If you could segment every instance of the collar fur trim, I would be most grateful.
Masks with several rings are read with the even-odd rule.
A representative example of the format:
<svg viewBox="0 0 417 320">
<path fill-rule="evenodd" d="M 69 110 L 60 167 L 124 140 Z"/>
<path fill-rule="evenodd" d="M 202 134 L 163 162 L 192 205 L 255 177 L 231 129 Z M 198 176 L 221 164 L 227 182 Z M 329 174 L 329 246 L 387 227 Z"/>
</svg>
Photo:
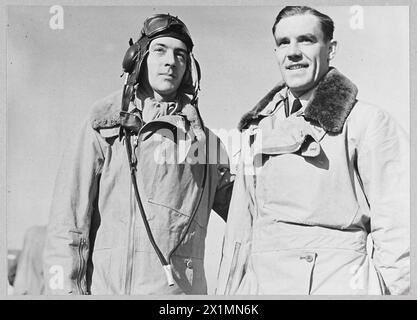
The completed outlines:
<svg viewBox="0 0 417 320">
<path fill-rule="evenodd" d="M 90 115 L 90 120 L 92 128 L 96 130 L 114 128 L 120 126 L 120 117 L 122 94 L 122 89 L 96 102 L 93 106 Z M 197 108 L 191 104 L 190 99 L 187 95 L 183 95 L 179 102 L 182 104 L 182 109 L 179 114 L 183 115 L 189 122 L 191 126 L 197 134 L 203 131 L 204 126 Z"/>
<path fill-rule="evenodd" d="M 352 109 L 356 103 L 356 98 L 358 90 L 356 86 L 346 77 L 339 72 L 335 68 L 331 68 L 320 82 L 305 110 L 304 117 L 308 120 L 316 122 L 325 130 L 332 133 L 340 133 L 346 120 Z M 237 127 L 241 131 L 249 126 L 252 121 L 257 120 L 260 116 L 260 112 L 264 109 L 277 93 L 285 87 L 285 84 L 282 82 L 277 85 L 262 99 L 258 102 L 254 108 L 242 117 Z"/>
<path fill-rule="evenodd" d="M 92 128 L 96 130 L 113 128 L 120 125 L 120 117 L 122 94 L 122 90 L 119 90 L 100 100 L 95 103 L 92 108 L 90 115 L 90 119 Z"/>
</svg>

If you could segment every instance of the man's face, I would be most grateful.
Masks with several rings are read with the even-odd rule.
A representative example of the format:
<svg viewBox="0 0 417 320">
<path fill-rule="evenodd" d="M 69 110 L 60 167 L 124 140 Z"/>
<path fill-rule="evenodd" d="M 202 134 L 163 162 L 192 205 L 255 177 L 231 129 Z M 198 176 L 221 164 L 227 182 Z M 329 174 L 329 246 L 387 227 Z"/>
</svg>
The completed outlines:
<svg viewBox="0 0 417 320">
<path fill-rule="evenodd" d="M 311 14 L 303 14 L 284 18 L 276 25 L 276 29 L 274 35 L 276 42 L 275 52 L 283 79 L 291 90 L 294 95 L 299 96 L 306 92 L 315 86 L 324 74 L 328 71 L 329 65 L 329 61 L 335 55 L 336 41 L 325 41 L 319 19 Z"/>
<path fill-rule="evenodd" d="M 170 37 L 161 37 L 150 42 L 149 49 L 149 54 L 147 58 L 147 66 L 148 82 L 155 94 L 155 98 L 166 101 L 173 100 L 182 81 L 187 65 L 188 54 L 186 45 L 180 40 Z"/>
</svg>

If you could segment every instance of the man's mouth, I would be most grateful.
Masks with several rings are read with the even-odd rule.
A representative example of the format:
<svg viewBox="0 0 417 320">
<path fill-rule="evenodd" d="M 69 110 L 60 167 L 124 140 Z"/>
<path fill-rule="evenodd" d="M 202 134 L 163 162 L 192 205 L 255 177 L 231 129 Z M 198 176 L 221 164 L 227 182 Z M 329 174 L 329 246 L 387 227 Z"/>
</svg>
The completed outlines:
<svg viewBox="0 0 417 320">
<path fill-rule="evenodd" d="M 169 78 L 174 79 L 176 78 L 175 74 L 171 73 L 162 73 L 159 75 Z"/>
<path fill-rule="evenodd" d="M 308 64 L 294 64 L 287 66 L 286 69 L 289 70 L 296 70 L 306 68 L 308 67 Z"/>
</svg>

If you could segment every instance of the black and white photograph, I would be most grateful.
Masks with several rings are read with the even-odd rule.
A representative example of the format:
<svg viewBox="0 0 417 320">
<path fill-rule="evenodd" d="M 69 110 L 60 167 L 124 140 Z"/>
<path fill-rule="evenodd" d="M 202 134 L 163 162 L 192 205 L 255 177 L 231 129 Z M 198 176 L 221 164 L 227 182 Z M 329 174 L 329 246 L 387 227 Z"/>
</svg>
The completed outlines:
<svg viewBox="0 0 417 320">
<path fill-rule="evenodd" d="M 7 296 L 109 296 L 209 296 L 221 298 L 236 296 L 254 297 L 311 296 L 409 296 L 412 292 L 411 265 L 410 154 L 410 37 L 410 5 L 343 5 L 277 2 L 236 2 L 156 3 L 141 1 L 137 5 L 41 4 L 6 5 L 6 165 L 6 202 Z"/>
</svg>

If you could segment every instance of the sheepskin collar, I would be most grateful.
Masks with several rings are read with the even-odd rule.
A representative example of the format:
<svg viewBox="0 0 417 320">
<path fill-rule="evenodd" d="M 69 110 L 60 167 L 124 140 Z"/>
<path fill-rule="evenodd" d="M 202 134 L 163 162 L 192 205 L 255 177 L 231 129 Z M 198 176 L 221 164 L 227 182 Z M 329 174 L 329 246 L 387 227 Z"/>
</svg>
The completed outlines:
<svg viewBox="0 0 417 320">
<path fill-rule="evenodd" d="M 305 119 L 316 123 L 325 130 L 332 133 L 340 133 L 347 118 L 355 104 L 358 90 L 356 86 L 346 77 L 339 72 L 334 68 L 330 68 L 328 72 L 323 79 L 318 85 L 305 110 L 304 115 Z M 276 94 L 286 87 L 285 82 L 280 82 L 263 98 L 256 104 L 254 108 L 243 116 L 240 121 L 238 127 L 240 131 L 248 127 L 251 122 L 256 120 L 260 120 L 260 113 L 272 100 Z"/>
<path fill-rule="evenodd" d="M 122 90 L 120 90 L 98 101 L 94 104 L 90 113 L 90 119 L 92 128 L 96 130 L 114 128 L 120 126 L 120 109 L 122 97 Z"/>
<path fill-rule="evenodd" d="M 92 128 L 99 131 L 103 129 L 111 129 L 120 127 L 120 109 L 122 97 L 122 91 L 117 91 L 95 103 L 90 114 L 90 120 Z M 185 94 L 179 97 L 178 102 L 180 105 L 180 112 L 176 113 L 177 114 L 185 117 L 188 121 L 195 134 L 197 135 L 197 139 L 201 139 L 204 134 L 203 130 L 204 126 L 198 111 L 197 107 L 192 104 L 189 96 Z"/>
</svg>

